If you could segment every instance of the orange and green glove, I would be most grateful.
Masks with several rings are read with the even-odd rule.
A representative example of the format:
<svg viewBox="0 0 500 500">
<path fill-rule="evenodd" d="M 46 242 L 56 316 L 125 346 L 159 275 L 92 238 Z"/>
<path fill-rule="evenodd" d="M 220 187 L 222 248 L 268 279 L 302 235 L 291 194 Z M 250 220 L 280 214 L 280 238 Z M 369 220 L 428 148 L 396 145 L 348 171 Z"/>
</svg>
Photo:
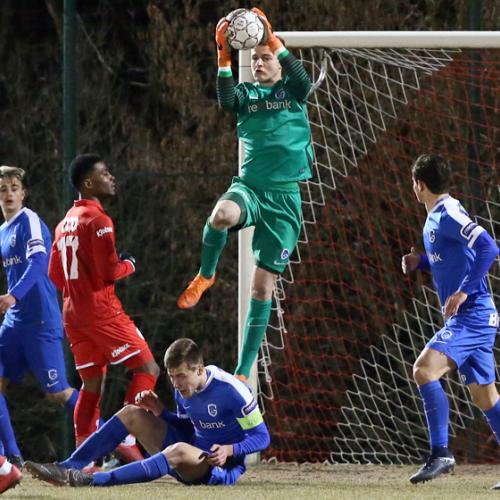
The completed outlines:
<svg viewBox="0 0 500 500">
<path fill-rule="evenodd" d="M 269 47 L 274 54 L 277 50 L 284 48 L 283 44 L 275 34 L 273 33 L 271 24 L 270 23 L 263 11 L 255 7 L 251 9 L 254 13 L 258 15 L 264 26 L 266 35 L 267 35 L 267 39 L 266 43 Z"/>
<path fill-rule="evenodd" d="M 225 35 L 229 22 L 227 18 L 223 16 L 219 21 L 216 27 L 215 38 L 217 46 L 218 66 L 221 67 L 226 67 L 231 66 L 231 57 L 228 46 L 225 39 Z"/>
</svg>

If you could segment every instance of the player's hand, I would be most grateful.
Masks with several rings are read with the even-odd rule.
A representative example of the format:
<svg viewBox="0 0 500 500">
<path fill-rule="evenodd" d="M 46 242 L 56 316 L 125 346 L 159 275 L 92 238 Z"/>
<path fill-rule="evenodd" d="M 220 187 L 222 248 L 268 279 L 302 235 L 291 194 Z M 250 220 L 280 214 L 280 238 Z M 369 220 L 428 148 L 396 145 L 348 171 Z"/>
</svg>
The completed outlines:
<svg viewBox="0 0 500 500">
<path fill-rule="evenodd" d="M 127 260 L 133 264 L 134 268 L 135 268 L 136 263 L 136 259 L 128 252 L 124 251 L 119 254 L 119 257 L 121 261 Z"/>
<path fill-rule="evenodd" d="M 152 413 L 156 416 L 160 415 L 163 409 L 163 405 L 160 401 L 158 395 L 154 391 L 150 390 L 144 390 L 137 394 L 135 400 L 135 404 L 140 407 Z"/>
<path fill-rule="evenodd" d="M 402 257 L 401 265 L 403 274 L 407 275 L 411 272 L 417 269 L 420 262 L 420 255 L 413 246 L 411 248 L 411 253 L 407 254 Z"/>
<path fill-rule="evenodd" d="M 464 303 L 468 296 L 464 291 L 458 291 L 453 294 L 449 296 L 446 300 L 444 307 L 444 314 L 445 320 L 449 319 L 452 316 L 456 315 L 460 306 Z"/>
<path fill-rule="evenodd" d="M 0 296 L 0 313 L 5 314 L 8 309 L 13 306 L 16 302 L 16 298 L 12 295 L 8 293 L 7 294 L 1 295 Z"/>
<path fill-rule="evenodd" d="M 226 41 L 226 31 L 229 24 L 229 20 L 226 17 L 222 17 L 219 21 L 216 27 L 215 38 L 217 46 L 218 60 L 218 67 L 224 67 L 231 66 L 231 61 L 230 50 L 228 45 Z"/>
<path fill-rule="evenodd" d="M 262 44 L 267 44 L 273 53 L 284 45 L 282 43 L 277 36 L 273 33 L 271 24 L 266 16 L 263 11 L 255 7 L 251 9 L 254 13 L 258 15 L 264 26 L 265 34 L 261 43 Z"/>
<path fill-rule="evenodd" d="M 217 466 L 222 467 L 226 462 L 227 458 L 233 455 L 233 449 L 232 445 L 223 445 L 215 444 L 210 448 L 210 453 L 205 455 L 207 463 L 208 463 L 212 466 Z"/>
</svg>

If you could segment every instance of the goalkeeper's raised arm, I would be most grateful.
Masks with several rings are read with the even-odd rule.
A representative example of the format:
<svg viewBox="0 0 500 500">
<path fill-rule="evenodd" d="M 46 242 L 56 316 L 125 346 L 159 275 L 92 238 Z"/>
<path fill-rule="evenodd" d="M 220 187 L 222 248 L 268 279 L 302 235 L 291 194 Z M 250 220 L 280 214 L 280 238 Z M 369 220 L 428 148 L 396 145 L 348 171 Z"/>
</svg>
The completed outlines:
<svg viewBox="0 0 500 500">
<path fill-rule="evenodd" d="M 252 50 L 252 63 L 251 67 L 254 80 L 259 85 L 266 87 L 272 86 L 283 79 L 283 69 L 287 76 L 284 86 L 288 89 L 295 99 L 301 102 L 305 101 L 312 87 L 311 80 L 302 65 L 284 45 L 281 39 L 276 36 L 272 30 L 272 26 L 265 15 L 261 10 L 254 7 L 253 11 L 259 16 L 266 30 L 265 43 Z M 230 48 L 226 41 L 226 32 L 229 22 L 228 18 L 222 17 L 217 24 L 215 36 L 217 47 L 218 63 L 217 95 L 220 106 L 226 111 L 235 112 L 244 104 L 247 93 L 244 86 L 236 85 L 232 74 Z"/>
</svg>

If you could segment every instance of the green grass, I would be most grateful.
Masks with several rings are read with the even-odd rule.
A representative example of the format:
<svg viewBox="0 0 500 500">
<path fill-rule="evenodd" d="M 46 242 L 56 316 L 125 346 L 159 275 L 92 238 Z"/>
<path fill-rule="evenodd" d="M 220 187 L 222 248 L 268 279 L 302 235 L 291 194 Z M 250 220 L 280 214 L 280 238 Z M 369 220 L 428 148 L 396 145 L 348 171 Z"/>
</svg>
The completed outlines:
<svg viewBox="0 0 500 500">
<path fill-rule="evenodd" d="M 237 485 L 232 487 L 183 486 L 168 478 L 149 483 L 109 488 L 83 488 L 55 487 L 33 479 L 26 474 L 21 484 L 14 489 L 3 494 L 3 498 L 46 499 L 71 499 L 150 500 L 158 498 L 177 500 L 230 500 L 241 499 L 258 500 L 262 499 L 291 500 L 356 499 L 364 498 L 389 500 L 414 499 L 463 500 L 500 497 L 500 491 L 495 492 L 488 489 L 494 484 L 500 481 L 500 467 L 491 465 L 473 466 L 458 466 L 454 473 L 439 478 L 432 482 L 415 486 L 409 483 L 408 477 L 416 470 L 415 466 L 303 465 L 264 464 L 250 468 Z"/>
</svg>

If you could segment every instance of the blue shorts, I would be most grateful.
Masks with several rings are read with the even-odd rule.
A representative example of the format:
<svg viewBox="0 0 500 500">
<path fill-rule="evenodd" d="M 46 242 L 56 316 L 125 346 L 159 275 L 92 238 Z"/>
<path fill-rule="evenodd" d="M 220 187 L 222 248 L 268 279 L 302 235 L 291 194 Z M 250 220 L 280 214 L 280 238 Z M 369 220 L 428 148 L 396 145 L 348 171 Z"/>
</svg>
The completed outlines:
<svg viewBox="0 0 500 500">
<path fill-rule="evenodd" d="M 454 361 L 460 372 L 461 380 L 466 384 L 476 383 L 482 385 L 486 385 L 495 381 L 495 360 L 493 350 L 496 335 L 498 328 L 498 314 L 494 308 L 479 304 L 475 307 L 470 307 L 447 320 L 443 328 L 437 332 L 431 340 L 427 343 L 427 347 L 441 352 Z"/>
<path fill-rule="evenodd" d="M 236 483 L 240 477 L 246 470 L 244 463 L 244 457 L 240 457 L 235 460 L 231 456 L 223 467 L 212 467 L 204 477 L 199 480 L 192 482 L 187 482 L 174 471 L 169 472 L 175 479 L 184 484 L 188 484 L 192 485 L 196 484 L 217 485 L 232 485 Z M 173 444 L 180 442 L 184 442 L 189 444 L 193 444 L 194 434 L 186 431 L 172 423 L 168 423 L 168 429 L 162 447 L 164 449 Z"/>
<path fill-rule="evenodd" d="M 55 393 L 63 391 L 69 387 L 66 375 L 66 367 L 62 345 L 63 329 L 59 328 L 44 331 L 33 327 L 10 327 L 3 325 L 0 328 L 0 377 L 4 377 L 13 382 L 20 382 L 29 369 L 35 375 L 44 393 Z"/>
</svg>

